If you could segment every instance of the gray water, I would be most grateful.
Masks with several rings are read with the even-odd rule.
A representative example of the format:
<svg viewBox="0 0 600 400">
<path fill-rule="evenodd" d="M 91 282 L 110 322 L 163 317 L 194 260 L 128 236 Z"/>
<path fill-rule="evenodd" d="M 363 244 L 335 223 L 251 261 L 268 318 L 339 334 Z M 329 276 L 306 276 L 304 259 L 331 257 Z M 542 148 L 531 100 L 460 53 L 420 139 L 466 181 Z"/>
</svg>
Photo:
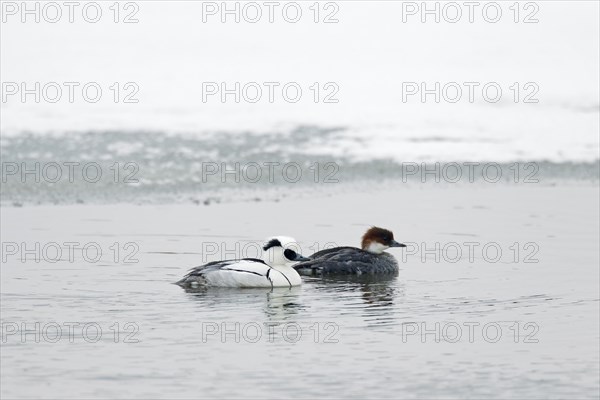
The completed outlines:
<svg viewBox="0 0 600 400">
<path fill-rule="evenodd" d="M 341 185 L 354 186 L 353 190 L 364 190 L 366 185 L 388 180 L 392 186 L 425 183 L 429 184 L 480 183 L 487 187 L 496 184 L 553 184 L 566 181 L 597 183 L 600 178 L 599 161 L 593 161 L 506 161 L 482 160 L 470 163 L 452 158 L 436 161 L 426 154 L 414 158 L 398 159 L 371 156 L 366 159 L 339 153 L 339 143 L 347 139 L 349 127 L 298 126 L 290 130 L 253 131 L 216 131 L 202 135 L 175 135 L 164 132 L 128 131 L 75 132 L 63 135 L 25 134 L 1 137 L 2 179 L 0 201 L 3 206 L 19 206 L 53 204 L 110 204 L 114 203 L 161 204 L 183 203 L 196 204 L 236 201 L 282 200 L 294 189 L 299 189 L 294 195 L 317 191 L 325 195 L 339 190 Z M 431 145 L 442 145 L 457 142 L 473 144 L 465 139 L 431 137 L 418 139 Z M 409 138 L 401 145 L 410 148 L 418 140 Z"/>
<path fill-rule="evenodd" d="M 51 248 L 38 264 L 30 254 L 25 262 L 5 251 L 2 267 L 2 398 L 340 398 L 597 398 L 599 393 L 598 268 L 598 194 L 596 186 L 544 187 L 527 188 L 502 185 L 491 188 L 462 187 L 373 192 L 252 204 L 252 213 L 246 203 L 203 206 L 169 205 L 44 206 L 2 209 L 2 241 L 46 245 L 51 242 L 94 242 L 104 251 L 99 262 L 86 261 L 78 250 L 71 262 L 63 244 L 61 260 L 51 263 Z M 470 262 L 465 255 L 455 263 L 392 251 L 402 264 L 399 276 L 377 279 L 333 279 L 305 278 L 303 286 L 292 289 L 208 289 L 190 293 L 173 284 L 191 266 L 210 260 L 234 257 L 243 248 L 271 234 L 293 234 L 306 249 L 330 240 L 351 246 L 370 222 L 394 228 L 397 240 L 448 243 L 470 241 L 500 243 L 505 252 L 514 243 L 536 242 L 540 250 L 527 260 L 524 250 L 515 262 L 510 252 L 496 263 L 477 255 Z M 361 209 L 377 200 L 368 222 L 348 210 Z M 219 254 L 201 254 L 207 242 L 224 246 Z M 116 241 L 121 251 L 116 257 L 110 248 Z M 575 197 L 580 207 L 563 207 Z M 56 326 L 61 326 L 62 336 L 56 339 Z M 311 219 L 299 217 L 312 209 Z M 127 243 L 138 245 L 134 250 L 125 248 Z M 290 226 L 290 214 L 298 218 Z M 401 204 L 398 212 L 388 211 Z"/>
</svg>

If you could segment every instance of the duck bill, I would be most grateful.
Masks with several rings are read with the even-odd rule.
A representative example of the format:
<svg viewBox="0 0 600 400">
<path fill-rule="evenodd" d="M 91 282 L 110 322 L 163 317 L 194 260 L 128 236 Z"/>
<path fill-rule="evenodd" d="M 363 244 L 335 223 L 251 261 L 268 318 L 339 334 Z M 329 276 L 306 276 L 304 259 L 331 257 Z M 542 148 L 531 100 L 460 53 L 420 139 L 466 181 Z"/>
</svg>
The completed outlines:
<svg viewBox="0 0 600 400">
<path fill-rule="evenodd" d="M 390 247 L 407 247 L 406 245 L 398 242 L 394 240 L 393 239 L 390 245 Z"/>
<path fill-rule="evenodd" d="M 293 260 L 296 262 L 305 261 L 309 261 L 310 259 L 303 256 L 299 254 L 297 254 L 296 258 Z"/>
</svg>

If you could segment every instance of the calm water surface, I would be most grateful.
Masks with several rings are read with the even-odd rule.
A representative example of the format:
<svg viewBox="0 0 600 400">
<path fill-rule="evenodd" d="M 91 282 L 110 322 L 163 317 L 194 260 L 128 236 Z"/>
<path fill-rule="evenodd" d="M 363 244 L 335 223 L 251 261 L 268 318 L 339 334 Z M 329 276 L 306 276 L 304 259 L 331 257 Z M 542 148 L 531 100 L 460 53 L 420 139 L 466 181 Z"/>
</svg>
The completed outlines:
<svg viewBox="0 0 600 400">
<path fill-rule="evenodd" d="M 262 232 L 252 224 L 265 213 L 239 218 L 242 206 L 229 205 L 210 208 L 173 206 L 151 207 L 116 206 L 40 207 L 3 209 L 3 242 L 96 241 L 106 253 L 98 263 L 85 262 L 77 252 L 76 261 L 42 262 L 21 262 L 12 255 L 2 266 L 2 398 L 123 398 L 192 397 L 301 398 L 319 397 L 432 398 L 484 397 L 503 398 L 593 398 L 598 395 L 598 303 L 597 226 L 582 211 L 572 209 L 551 215 L 540 211 L 545 220 L 497 215 L 487 221 L 489 229 L 507 226 L 500 238 L 538 237 L 540 263 L 484 262 L 422 262 L 419 256 L 404 259 L 398 278 L 306 279 L 302 287 L 291 289 L 208 289 L 188 293 L 172 283 L 202 258 L 199 243 L 216 238 L 234 249 L 233 243 L 249 243 Z M 426 234 L 438 240 L 486 239 L 467 222 L 454 230 L 418 226 L 407 216 L 406 221 L 417 239 Z M 343 244 L 356 242 L 351 233 L 362 230 L 359 223 L 339 229 L 332 218 L 330 227 L 301 223 L 293 233 L 298 236 L 336 228 Z M 108 250 L 113 242 L 137 244 L 136 263 L 125 263 L 121 253 L 116 263 Z M 208 225 L 197 225 L 189 210 L 198 210 Z M 278 212 L 278 207 L 296 207 L 293 203 L 257 205 Z M 224 213 L 233 217 L 219 229 L 213 228 Z M 10 329 L 23 323 L 30 332 L 10 334 Z M 224 231 L 236 232 L 232 227 L 241 226 L 239 236 L 218 236 Z M 35 323 L 40 322 L 40 341 L 36 344 Z M 62 337 L 56 339 L 55 323 L 62 327 Z M 93 324 L 84 335 L 83 324 Z M 79 324 L 69 333 L 68 323 Z M 467 214 L 475 212 L 465 204 Z"/>
</svg>

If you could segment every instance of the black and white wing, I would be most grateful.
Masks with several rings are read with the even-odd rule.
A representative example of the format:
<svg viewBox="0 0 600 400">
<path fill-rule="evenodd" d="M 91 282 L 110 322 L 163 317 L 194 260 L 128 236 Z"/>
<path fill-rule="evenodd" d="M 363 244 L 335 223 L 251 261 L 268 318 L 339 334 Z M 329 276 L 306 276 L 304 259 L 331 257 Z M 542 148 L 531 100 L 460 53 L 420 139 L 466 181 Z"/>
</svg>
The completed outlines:
<svg viewBox="0 0 600 400">
<path fill-rule="evenodd" d="M 206 284 L 212 281 L 221 281 L 224 283 L 236 283 L 241 286 L 256 284 L 258 283 L 262 285 L 269 283 L 269 273 L 270 267 L 260 259 L 247 258 L 234 260 L 216 261 L 192 268 L 181 280 L 175 283 L 181 286 L 189 286 L 195 284 Z"/>
</svg>

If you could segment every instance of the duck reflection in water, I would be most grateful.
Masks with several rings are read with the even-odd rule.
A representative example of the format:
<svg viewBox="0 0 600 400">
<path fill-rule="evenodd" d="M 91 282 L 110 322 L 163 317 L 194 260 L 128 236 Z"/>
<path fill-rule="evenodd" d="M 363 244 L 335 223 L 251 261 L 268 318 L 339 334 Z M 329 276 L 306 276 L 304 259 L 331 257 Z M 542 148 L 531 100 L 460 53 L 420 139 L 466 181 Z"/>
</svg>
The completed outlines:
<svg viewBox="0 0 600 400">
<path fill-rule="evenodd" d="M 392 305 L 397 293 L 396 292 L 398 288 L 397 274 L 393 275 L 330 275 L 317 278 L 309 277 L 304 277 L 304 281 L 314 283 L 319 291 L 328 291 L 344 293 L 347 292 L 360 292 L 365 305 L 369 307 L 382 307 Z"/>
<path fill-rule="evenodd" d="M 200 286 L 198 287 L 190 287 L 184 288 L 185 292 L 190 295 L 191 299 L 200 303 L 203 309 L 234 309 L 239 310 L 241 305 L 255 309 L 262 309 L 269 322 L 284 322 L 292 318 L 301 312 L 306 307 L 301 304 L 300 297 L 302 290 L 300 286 L 296 286 L 291 288 L 221 288 Z"/>
</svg>

